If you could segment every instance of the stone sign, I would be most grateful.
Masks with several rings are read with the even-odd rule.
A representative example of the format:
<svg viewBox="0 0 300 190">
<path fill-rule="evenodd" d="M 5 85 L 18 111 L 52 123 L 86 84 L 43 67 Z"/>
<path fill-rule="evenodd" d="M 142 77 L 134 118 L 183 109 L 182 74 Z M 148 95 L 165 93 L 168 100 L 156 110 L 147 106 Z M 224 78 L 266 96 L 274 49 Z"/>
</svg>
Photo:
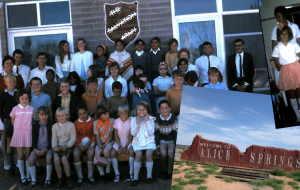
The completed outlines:
<svg viewBox="0 0 300 190">
<path fill-rule="evenodd" d="M 107 37 L 110 41 L 115 42 L 116 39 L 121 39 L 125 42 L 125 47 L 135 40 L 139 33 L 140 32 L 138 16 L 138 3 L 137 1 L 130 3 L 122 2 L 122 1 L 115 4 L 111 4 L 107 3 L 104 4 L 105 22 L 106 27 L 105 28 L 105 33 Z"/>
<path fill-rule="evenodd" d="M 275 168 L 281 168 L 288 172 L 296 170 L 300 170 L 300 150 L 289 150 L 281 148 L 258 146 L 260 145 L 252 145 L 247 148 L 246 152 L 242 153 L 235 145 L 218 141 L 211 141 L 207 139 L 203 139 L 201 135 L 197 134 L 192 143 L 192 145 L 181 154 L 181 160 L 185 160 L 199 162 L 209 162 L 221 165 L 226 165 L 231 166 L 251 168 L 260 169 L 266 169 L 271 170 Z"/>
</svg>

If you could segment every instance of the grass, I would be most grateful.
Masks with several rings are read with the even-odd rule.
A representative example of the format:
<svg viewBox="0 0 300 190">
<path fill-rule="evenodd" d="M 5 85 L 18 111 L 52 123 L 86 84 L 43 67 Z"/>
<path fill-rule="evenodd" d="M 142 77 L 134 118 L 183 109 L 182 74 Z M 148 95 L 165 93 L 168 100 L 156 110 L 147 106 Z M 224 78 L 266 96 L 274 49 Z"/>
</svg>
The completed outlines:
<svg viewBox="0 0 300 190">
<path fill-rule="evenodd" d="M 177 184 L 171 186 L 171 190 L 183 190 L 183 187 L 181 185 Z"/>
<path fill-rule="evenodd" d="M 300 181 L 300 171 L 295 171 L 291 173 L 286 173 L 286 176 L 293 179 L 297 181 Z"/>
<path fill-rule="evenodd" d="M 198 165 L 192 162 L 187 162 L 186 165 L 188 166 L 197 167 Z"/>
<path fill-rule="evenodd" d="M 177 168 L 174 168 L 173 171 L 181 171 Z"/>
<path fill-rule="evenodd" d="M 197 175 L 201 178 L 207 178 L 208 176 L 208 174 L 204 173 L 201 171 L 193 171 L 193 173 Z"/>
<path fill-rule="evenodd" d="M 258 188 L 254 188 L 253 190 L 260 190 Z"/>
<path fill-rule="evenodd" d="M 179 185 L 185 185 L 189 184 L 188 181 L 185 181 L 181 178 L 174 178 L 176 179 L 172 179 L 177 182 L 178 182 Z"/>
<path fill-rule="evenodd" d="M 180 165 L 186 162 L 185 160 L 178 160 L 180 161 L 176 161 L 175 160 L 174 165 Z"/>
<path fill-rule="evenodd" d="M 204 171 L 208 174 L 218 174 L 221 172 L 218 172 L 214 169 L 205 169 Z"/>
<path fill-rule="evenodd" d="M 191 170 L 189 169 L 191 168 L 186 168 L 181 171 L 185 172 Z"/>
<path fill-rule="evenodd" d="M 204 168 L 208 168 L 216 170 L 220 169 L 219 168 L 217 164 L 208 163 L 207 165 L 203 165 L 200 167 Z"/>
<path fill-rule="evenodd" d="M 194 178 L 196 176 L 194 175 L 185 174 L 185 176 L 184 177 L 188 179 Z"/>
<path fill-rule="evenodd" d="M 290 181 L 287 183 L 293 187 L 293 189 L 299 189 L 300 188 L 298 184 L 294 181 Z"/>
<path fill-rule="evenodd" d="M 265 186 L 269 186 L 274 187 L 274 188 L 280 190 L 278 189 L 282 189 L 282 186 L 284 182 L 285 181 L 281 180 L 272 178 L 268 178 L 264 180 L 260 180 L 248 182 L 252 185 L 255 185 L 259 187 Z"/>
<path fill-rule="evenodd" d="M 173 174 L 179 174 L 181 172 L 179 171 L 173 171 Z"/>
<path fill-rule="evenodd" d="M 196 189 L 199 190 L 206 190 L 207 188 L 207 186 L 200 186 Z"/>
<path fill-rule="evenodd" d="M 187 182 L 190 184 L 195 184 L 193 185 L 197 184 L 195 185 L 201 184 L 206 182 L 206 180 L 204 179 L 191 179 Z"/>
<path fill-rule="evenodd" d="M 277 168 L 276 168 L 272 170 L 271 173 L 272 175 L 279 176 L 285 176 L 286 174 L 286 173 L 283 169 Z"/>
<path fill-rule="evenodd" d="M 224 181 L 230 183 L 234 182 L 234 181 L 238 182 L 239 180 L 231 178 L 223 178 Z"/>
<path fill-rule="evenodd" d="M 177 182 L 182 181 L 182 178 L 174 178 L 173 181 Z"/>
</svg>

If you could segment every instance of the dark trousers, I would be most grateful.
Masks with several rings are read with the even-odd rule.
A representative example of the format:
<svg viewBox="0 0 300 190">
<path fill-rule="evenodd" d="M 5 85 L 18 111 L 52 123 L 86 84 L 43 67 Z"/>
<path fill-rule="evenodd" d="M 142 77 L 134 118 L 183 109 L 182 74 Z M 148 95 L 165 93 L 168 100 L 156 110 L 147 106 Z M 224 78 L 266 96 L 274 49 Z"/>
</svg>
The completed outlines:
<svg viewBox="0 0 300 190">
<path fill-rule="evenodd" d="M 237 78 L 238 82 L 237 80 L 238 85 L 242 86 L 244 83 L 245 82 L 247 81 L 243 78 L 245 77 L 240 77 L 242 78 Z M 253 91 L 253 86 L 252 85 L 248 85 L 245 91 L 245 92 L 249 92 L 252 93 Z"/>
</svg>

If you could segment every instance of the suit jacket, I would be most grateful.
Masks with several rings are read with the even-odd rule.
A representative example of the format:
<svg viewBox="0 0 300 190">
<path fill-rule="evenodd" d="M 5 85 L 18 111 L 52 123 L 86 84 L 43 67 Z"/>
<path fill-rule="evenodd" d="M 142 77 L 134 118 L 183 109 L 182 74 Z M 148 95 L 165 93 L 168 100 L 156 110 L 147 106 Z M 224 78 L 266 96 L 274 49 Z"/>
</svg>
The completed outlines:
<svg viewBox="0 0 300 190">
<path fill-rule="evenodd" d="M 237 72 L 235 60 L 236 56 L 236 54 L 230 56 L 227 63 L 227 77 L 229 90 L 233 90 L 233 85 L 237 83 L 240 85 L 241 85 L 245 82 L 247 82 L 249 85 L 246 90 L 247 91 L 253 89 L 253 78 L 255 73 L 255 69 L 253 61 L 253 58 L 251 54 L 244 52 L 243 63 L 243 70 L 244 76 L 242 80 L 239 80 L 237 76 Z"/>
<path fill-rule="evenodd" d="M 76 108 L 79 103 L 80 105 L 80 100 L 78 96 L 72 92 L 70 92 L 71 96 L 70 98 L 69 111 L 70 117 L 69 121 L 74 122 L 77 118 Z M 52 105 L 52 109 L 54 117 L 54 121 L 55 119 L 55 115 L 56 111 L 60 106 L 61 108 L 61 104 L 62 96 L 58 96 L 54 98 Z"/>
<path fill-rule="evenodd" d="M 32 127 L 32 149 L 38 148 L 37 147 L 39 136 L 40 125 L 39 122 L 36 122 Z M 48 144 L 47 148 L 49 151 L 52 147 L 51 143 L 52 137 L 52 124 L 51 122 L 47 122 L 46 126 L 47 128 L 47 140 Z"/>
</svg>

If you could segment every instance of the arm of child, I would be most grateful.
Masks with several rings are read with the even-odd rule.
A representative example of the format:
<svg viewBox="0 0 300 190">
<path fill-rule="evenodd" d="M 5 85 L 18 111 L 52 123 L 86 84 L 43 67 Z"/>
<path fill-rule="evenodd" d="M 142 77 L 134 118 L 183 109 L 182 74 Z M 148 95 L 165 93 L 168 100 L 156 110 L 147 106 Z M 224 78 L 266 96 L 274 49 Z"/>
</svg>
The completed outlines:
<svg viewBox="0 0 300 190">
<path fill-rule="evenodd" d="M 147 119 L 145 119 L 146 123 L 146 127 L 148 135 L 151 136 L 149 135 L 154 135 L 155 129 L 154 120 L 149 118 L 148 122 Z M 149 115 L 147 116 L 144 118 L 149 117 Z"/>
<path fill-rule="evenodd" d="M 74 146 L 76 139 L 76 134 L 75 125 L 72 123 L 69 124 L 71 125 L 70 128 L 71 126 L 70 133 L 70 139 L 68 143 L 67 144 L 68 148 L 72 147 L 73 146 Z"/>
<path fill-rule="evenodd" d="M 114 134 L 114 130 L 112 130 L 109 135 L 109 136 L 106 141 L 104 145 L 105 148 L 109 142 L 110 143 Z"/>
<path fill-rule="evenodd" d="M 154 153 L 156 155 L 158 155 L 160 152 L 160 142 L 159 135 L 160 133 L 159 128 L 159 124 L 155 122 L 154 121 L 155 127 L 155 132 L 154 133 L 155 137 L 156 149 Z"/>
<path fill-rule="evenodd" d="M 51 140 L 52 147 L 54 152 L 58 152 L 56 150 L 58 144 L 57 133 L 57 128 L 54 124 L 54 126 L 52 126 L 52 142 Z"/>
<path fill-rule="evenodd" d="M 274 57 L 274 60 L 277 71 L 280 71 L 281 67 L 280 63 L 279 62 L 279 57 Z"/>
<path fill-rule="evenodd" d="M 104 85 L 105 87 L 104 80 L 105 79 L 103 79 L 100 84 L 99 92 L 100 91 L 101 91 L 103 95 L 104 89 Z"/>
<path fill-rule="evenodd" d="M 139 116 L 134 117 L 136 118 L 132 118 L 131 123 L 131 134 L 132 136 L 136 136 L 140 128 L 140 125 L 139 125 L 141 121 L 141 118 L 139 122 L 138 120 Z"/>
<path fill-rule="evenodd" d="M 62 74 L 61 68 L 59 63 L 60 61 L 60 59 L 57 55 L 55 58 L 55 64 L 56 68 L 55 66 L 56 72 L 56 76 L 57 74 L 59 78 L 62 78 L 63 76 L 63 72 Z"/>
<path fill-rule="evenodd" d="M 114 130 L 114 134 L 115 140 L 118 145 L 119 149 L 123 148 L 122 147 L 121 142 L 120 144 L 120 140 L 118 134 L 118 129 L 115 128 Z M 118 151 L 118 150 L 117 149 L 117 151 Z"/>
<path fill-rule="evenodd" d="M 123 87 L 122 88 L 122 92 L 121 97 L 127 97 L 128 91 L 127 82 L 124 78 L 124 82 L 122 82 Z"/>
</svg>

